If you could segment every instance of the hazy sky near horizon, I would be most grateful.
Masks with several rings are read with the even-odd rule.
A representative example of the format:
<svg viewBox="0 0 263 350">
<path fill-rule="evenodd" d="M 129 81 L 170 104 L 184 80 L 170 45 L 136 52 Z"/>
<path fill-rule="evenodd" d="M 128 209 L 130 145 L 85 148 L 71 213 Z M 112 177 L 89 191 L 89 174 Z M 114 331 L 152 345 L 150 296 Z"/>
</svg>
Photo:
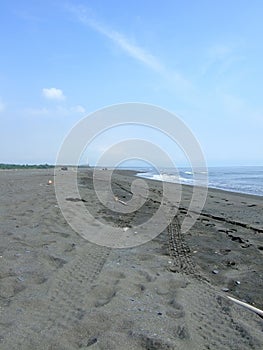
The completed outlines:
<svg viewBox="0 0 263 350">
<path fill-rule="evenodd" d="M 219 1 L 205 0 L 167 0 L 163 1 L 151 0 L 122 1 L 118 0 L 54 1 L 12 1 L 2 0 L 0 7 L 0 126 L 1 130 L 0 147 L 0 163 L 54 163 L 60 146 L 65 136 L 80 119 L 101 108 L 118 103 L 139 102 L 157 105 L 178 115 L 192 131 L 201 145 L 208 165 L 263 165 L 263 102 L 262 93 L 263 71 L 262 67 L 263 55 L 263 2 L 259 0 L 223 0 Z M 165 135 L 143 129 L 119 128 L 99 136 L 90 147 L 88 156 L 91 165 L 109 145 L 132 136 L 139 135 L 170 151 L 175 160 L 180 162 L 180 157 L 170 140 L 166 140 Z"/>
</svg>

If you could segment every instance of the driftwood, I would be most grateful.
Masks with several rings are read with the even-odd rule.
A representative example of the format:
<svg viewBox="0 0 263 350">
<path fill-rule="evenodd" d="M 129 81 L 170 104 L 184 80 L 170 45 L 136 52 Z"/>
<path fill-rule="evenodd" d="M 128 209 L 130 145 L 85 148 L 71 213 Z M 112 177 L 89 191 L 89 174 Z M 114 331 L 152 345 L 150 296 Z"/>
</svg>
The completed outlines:
<svg viewBox="0 0 263 350">
<path fill-rule="evenodd" d="M 228 298 L 237 304 L 242 306 L 248 309 L 257 314 L 263 318 L 263 311 L 251 305 L 239 300 L 229 296 L 227 296 Z"/>
<path fill-rule="evenodd" d="M 127 203 L 121 200 L 116 196 L 115 197 L 115 201 L 127 206 Z"/>
</svg>

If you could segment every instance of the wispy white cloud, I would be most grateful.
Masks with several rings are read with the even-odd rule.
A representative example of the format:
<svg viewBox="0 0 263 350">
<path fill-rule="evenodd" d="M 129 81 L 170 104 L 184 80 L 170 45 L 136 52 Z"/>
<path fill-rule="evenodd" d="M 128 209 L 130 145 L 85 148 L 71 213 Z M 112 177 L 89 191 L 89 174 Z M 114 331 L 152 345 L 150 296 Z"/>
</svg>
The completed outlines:
<svg viewBox="0 0 263 350">
<path fill-rule="evenodd" d="M 75 113 L 77 113 L 84 114 L 86 111 L 84 107 L 80 105 L 76 105 L 76 106 L 71 107 L 71 111 Z"/>
<path fill-rule="evenodd" d="M 107 28 L 100 24 L 93 21 L 89 21 L 90 26 L 105 36 L 112 41 L 130 56 L 144 64 L 153 70 L 159 73 L 164 73 L 165 69 L 164 67 L 155 56 L 148 52 L 143 48 L 135 44 L 130 42 L 127 37 L 120 33 L 116 31 Z"/>
<path fill-rule="evenodd" d="M 79 21 L 85 25 L 87 25 L 96 31 L 100 33 L 109 39 L 114 43 L 126 53 L 135 59 L 143 63 L 150 68 L 157 72 L 164 72 L 165 70 L 164 66 L 161 63 L 156 57 L 143 48 L 131 42 L 126 36 L 119 32 L 109 28 L 104 24 L 100 23 L 92 18 L 87 8 L 83 6 L 70 6 L 69 9 L 76 16 Z"/>
<path fill-rule="evenodd" d="M 81 105 L 76 105 L 70 106 L 60 103 L 66 99 L 62 90 L 57 88 L 52 87 L 52 88 L 42 88 L 42 94 L 46 99 L 51 100 L 55 100 L 53 101 L 57 103 L 52 107 L 48 106 L 40 107 L 30 107 L 25 109 L 24 112 L 29 116 L 38 116 L 59 117 L 73 115 L 82 115 L 86 113 L 86 109 Z"/>
<path fill-rule="evenodd" d="M 25 110 L 26 114 L 33 116 L 41 116 L 48 115 L 49 113 L 49 109 L 48 109 L 44 107 L 39 107 L 41 108 L 28 108 Z"/>
<path fill-rule="evenodd" d="M 73 115 L 81 115 L 85 114 L 86 110 L 83 106 L 79 105 L 68 107 L 57 105 L 56 107 L 52 108 L 41 107 L 39 108 L 29 108 L 25 109 L 25 113 L 30 116 L 41 117 L 41 116 L 54 117 L 61 117 Z"/>
<path fill-rule="evenodd" d="M 43 96 L 48 99 L 53 100 L 65 100 L 65 97 L 62 90 L 57 88 L 51 87 L 53 88 L 43 88 L 42 91 Z"/>
<path fill-rule="evenodd" d="M 68 11 L 72 13 L 79 22 L 88 27 L 101 34 L 127 55 L 131 57 L 136 61 L 144 65 L 159 75 L 164 81 L 161 85 L 162 89 L 174 91 L 179 96 L 183 99 L 189 100 L 190 96 L 195 96 L 193 84 L 179 71 L 171 70 L 156 56 L 143 47 L 139 45 L 122 33 L 111 28 L 110 28 L 104 23 L 97 20 L 91 10 L 85 6 L 68 5 L 67 7 Z"/>
<path fill-rule="evenodd" d="M 218 78 L 227 74 L 228 74 L 232 67 L 235 67 L 237 62 L 244 61 L 245 59 L 244 55 L 240 53 L 241 44 L 237 41 L 238 42 L 230 43 L 213 44 L 206 49 L 204 62 L 201 71 L 201 75 L 205 75 L 209 74 Z"/>
<path fill-rule="evenodd" d="M 5 107 L 4 101 L 3 103 L 1 96 L 0 98 L 0 113 L 4 111 Z"/>
</svg>

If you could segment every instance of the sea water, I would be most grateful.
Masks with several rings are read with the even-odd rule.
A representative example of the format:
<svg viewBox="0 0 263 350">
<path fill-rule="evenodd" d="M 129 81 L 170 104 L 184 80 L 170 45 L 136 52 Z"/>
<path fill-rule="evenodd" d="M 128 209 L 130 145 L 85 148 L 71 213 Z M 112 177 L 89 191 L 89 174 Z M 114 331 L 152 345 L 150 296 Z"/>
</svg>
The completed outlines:
<svg viewBox="0 0 263 350">
<path fill-rule="evenodd" d="M 249 194 L 263 196 L 263 166 L 244 166 L 240 167 L 211 167 L 207 169 L 208 187 L 229 191 Z M 152 168 L 142 169 L 141 167 L 137 176 L 150 179 L 169 182 L 174 182 L 192 185 L 197 184 L 195 178 L 193 170 L 190 168 L 181 168 L 177 169 L 167 168 L 163 168 L 158 171 Z"/>
</svg>

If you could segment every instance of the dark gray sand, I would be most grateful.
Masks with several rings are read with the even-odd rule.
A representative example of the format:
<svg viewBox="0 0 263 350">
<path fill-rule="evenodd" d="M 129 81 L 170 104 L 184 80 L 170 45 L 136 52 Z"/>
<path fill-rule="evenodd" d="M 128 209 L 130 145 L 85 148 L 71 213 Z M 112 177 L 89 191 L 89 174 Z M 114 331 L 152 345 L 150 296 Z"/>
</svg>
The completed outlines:
<svg viewBox="0 0 263 350">
<path fill-rule="evenodd" d="M 54 180 L 52 170 L 0 171 L 1 215 L 0 270 L 0 350 L 71 349 L 152 349 L 215 349 L 263 349 L 263 320 L 258 315 L 235 304 L 225 296 L 229 295 L 263 309 L 263 203 L 262 198 L 209 189 L 206 206 L 193 228 L 184 235 L 180 232 L 180 224 L 184 217 L 191 194 L 191 187 L 185 186 L 179 216 L 170 226 L 155 239 L 138 247 L 126 249 L 112 249 L 92 244 L 73 231 L 63 217 L 57 204 L 53 185 L 47 185 L 48 180 Z M 86 171 L 79 176 L 81 198 L 95 217 L 105 222 L 124 227 L 140 223 L 158 208 L 162 192 L 162 183 L 148 180 L 150 188 L 150 199 L 136 214 L 118 215 L 103 207 L 96 199 L 91 180 L 91 174 Z M 119 172 L 114 175 L 113 192 L 124 201 L 130 198 L 130 184 L 133 179 L 131 173 Z M 73 198 L 73 202 L 77 205 L 79 201 Z M 69 176 L 71 169 L 64 176 Z"/>
</svg>

